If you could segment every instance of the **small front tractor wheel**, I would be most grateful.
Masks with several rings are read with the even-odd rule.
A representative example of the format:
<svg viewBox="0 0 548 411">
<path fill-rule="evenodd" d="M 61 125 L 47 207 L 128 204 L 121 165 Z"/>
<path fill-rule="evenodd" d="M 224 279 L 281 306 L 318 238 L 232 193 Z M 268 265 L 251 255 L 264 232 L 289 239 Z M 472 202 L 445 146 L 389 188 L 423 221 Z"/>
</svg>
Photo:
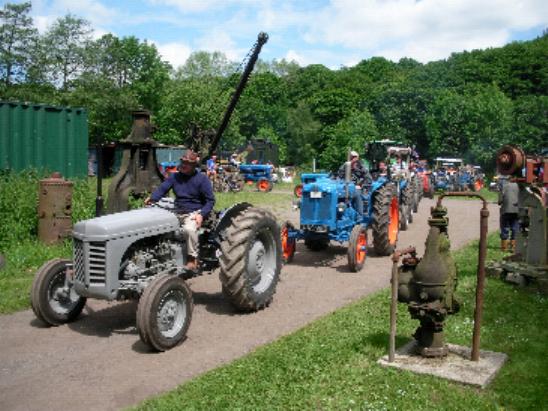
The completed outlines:
<svg viewBox="0 0 548 411">
<path fill-rule="evenodd" d="M 220 277 L 223 292 L 229 299 L 234 306 L 243 311 L 256 311 L 269 305 L 273 298 L 279 278 L 282 264 L 282 250 L 280 230 L 275 218 L 270 212 L 259 208 L 252 207 L 246 209 L 239 214 L 235 216 L 225 232 L 224 239 L 221 243 L 220 270 Z"/>
<path fill-rule="evenodd" d="M 35 276 L 31 290 L 31 306 L 36 316 L 45 323 L 51 326 L 58 326 L 75 320 L 82 311 L 86 302 L 86 298 L 78 295 L 72 287 L 67 286 L 66 277 L 66 273 L 67 265 L 72 262 L 67 259 L 55 259 L 47 262 L 39 268 Z"/>
<path fill-rule="evenodd" d="M 303 185 L 301 184 L 299 184 L 294 187 L 294 195 L 299 198 L 303 197 L 302 196 Z"/>
<path fill-rule="evenodd" d="M 374 199 L 372 228 L 373 238 L 373 244 L 375 251 L 378 255 L 384 256 L 392 254 L 395 249 L 397 241 L 399 229 L 399 204 L 397 195 L 393 186 L 389 185 L 385 185 L 377 192 Z"/>
<path fill-rule="evenodd" d="M 318 238 L 310 239 L 306 238 L 304 242 L 305 246 L 311 251 L 318 252 L 318 251 L 322 251 L 328 248 L 329 244 L 329 239 L 327 238 Z"/>
<path fill-rule="evenodd" d="M 192 294 L 184 280 L 176 276 L 163 274 L 156 278 L 147 286 L 140 299 L 136 317 L 137 327 L 141 340 L 148 346 L 157 351 L 165 351 L 174 347 L 184 340 L 191 321 L 193 307 Z"/>
<path fill-rule="evenodd" d="M 281 238 L 282 256 L 282 260 L 284 264 L 290 263 L 293 259 L 296 249 L 296 242 L 295 238 L 289 238 L 289 232 L 295 229 L 292 223 L 287 221 L 281 226 Z"/>
<path fill-rule="evenodd" d="M 273 186 L 272 182 L 269 182 L 271 181 L 264 179 L 262 179 L 257 182 L 257 189 L 261 192 L 269 192 L 272 190 Z"/>
<path fill-rule="evenodd" d="M 358 272 L 362 269 L 366 259 L 367 245 L 367 237 L 366 228 L 361 225 L 357 225 L 353 227 L 350 235 L 349 244 L 347 254 L 349 267 L 352 272 Z"/>
</svg>

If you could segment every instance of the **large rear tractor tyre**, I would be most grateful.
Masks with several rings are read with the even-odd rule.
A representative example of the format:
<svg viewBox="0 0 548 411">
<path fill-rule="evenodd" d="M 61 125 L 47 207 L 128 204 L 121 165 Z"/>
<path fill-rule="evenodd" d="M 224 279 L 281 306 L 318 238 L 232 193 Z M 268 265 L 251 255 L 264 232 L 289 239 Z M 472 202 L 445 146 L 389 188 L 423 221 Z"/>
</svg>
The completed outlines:
<svg viewBox="0 0 548 411">
<path fill-rule="evenodd" d="M 137 311 L 137 327 L 141 340 L 148 346 L 157 351 L 166 351 L 176 346 L 184 340 L 191 322 L 193 306 L 192 294 L 184 280 L 176 276 L 163 274 L 154 279 L 145 290 L 140 299 Z"/>
<path fill-rule="evenodd" d="M 234 218 L 231 224 L 226 230 L 224 238 L 221 244 L 220 271 L 220 276 L 223 292 L 229 299 L 234 306 L 243 311 L 256 311 L 269 305 L 273 298 L 279 278 L 282 262 L 282 249 L 280 231 L 275 218 L 271 213 L 265 210 L 253 207 L 245 210 Z"/>
<path fill-rule="evenodd" d="M 329 247 L 329 240 L 330 239 L 327 238 L 323 239 L 305 239 L 304 243 L 308 250 L 312 251 L 317 252 L 325 250 Z"/>
<path fill-rule="evenodd" d="M 392 254 L 395 249 L 397 241 L 399 229 L 399 209 L 398 198 L 393 185 L 384 185 L 376 194 L 374 199 L 372 228 L 373 238 L 373 244 L 376 254 L 383 256 Z"/>
<path fill-rule="evenodd" d="M 352 230 L 349 241 L 349 245 L 347 253 L 349 269 L 353 272 L 358 272 L 362 269 L 366 259 L 367 245 L 367 237 L 366 228 L 361 225 L 355 225 Z"/>
<path fill-rule="evenodd" d="M 289 238 L 289 233 L 295 229 L 292 223 L 287 221 L 281 226 L 281 236 L 282 258 L 282 263 L 286 264 L 290 263 L 293 259 L 296 249 L 296 240 L 293 238 Z"/>
<path fill-rule="evenodd" d="M 86 298 L 78 295 L 72 287 L 66 288 L 66 266 L 72 262 L 67 259 L 55 259 L 47 262 L 39 268 L 35 276 L 31 290 L 31 305 L 36 317 L 48 325 L 55 326 L 61 325 L 75 320 L 82 311 L 86 302 Z"/>
</svg>

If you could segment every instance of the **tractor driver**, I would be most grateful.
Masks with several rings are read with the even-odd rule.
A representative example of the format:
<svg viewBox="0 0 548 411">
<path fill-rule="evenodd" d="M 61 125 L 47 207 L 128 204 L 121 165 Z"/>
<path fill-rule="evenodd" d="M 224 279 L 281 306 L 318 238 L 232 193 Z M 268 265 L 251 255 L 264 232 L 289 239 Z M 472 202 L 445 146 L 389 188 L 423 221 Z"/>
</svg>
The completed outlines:
<svg viewBox="0 0 548 411">
<path fill-rule="evenodd" d="M 356 189 L 352 198 L 352 202 L 354 207 L 361 217 L 363 214 L 363 208 L 362 187 L 372 185 L 372 178 L 368 170 L 363 165 L 359 158 L 359 154 L 355 151 L 350 151 L 351 173 L 351 180 L 355 183 Z M 339 169 L 338 174 L 339 178 L 345 179 L 345 163 Z M 366 189 L 363 190 L 365 193 Z"/>
<path fill-rule="evenodd" d="M 147 205 L 158 201 L 163 197 L 172 189 L 175 194 L 175 210 L 181 223 L 187 246 L 187 260 L 186 269 L 195 271 L 198 266 L 198 251 L 199 247 L 198 238 L 198 230 L 201 226 L 203 221 L 209 214 L 212 210 L 215 202 L 211 183 L 207 176 L 196 169 L 199 163 L 199 156 L 189 148 L 181 159 L 177 172 L 170 175 L 145 201 Z"/>
</svg>

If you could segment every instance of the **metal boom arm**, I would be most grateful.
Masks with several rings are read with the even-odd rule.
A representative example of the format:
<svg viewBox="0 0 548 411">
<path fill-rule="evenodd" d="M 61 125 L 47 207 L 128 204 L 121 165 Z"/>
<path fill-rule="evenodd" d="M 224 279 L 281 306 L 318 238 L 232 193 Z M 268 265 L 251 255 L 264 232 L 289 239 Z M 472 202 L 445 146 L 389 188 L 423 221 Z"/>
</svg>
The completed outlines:
<svg viewBox="0 0 548 411">
<path fill-rule="evenodd" d="M 241 95 L 245 87 L 256 62 L 263 45 L 268 41 L 268 33 L 260 32 L 258 36 L 257 41 L 243 73 L 242 74 L 238 85 L 233 95 L 232 96 L 221 123 L 217 130 L 214 138 L 209 148 L 207 158 L 211 157 L 217 147 L 221 137 L 228 125 L 232 114 Z"/>
</svg>

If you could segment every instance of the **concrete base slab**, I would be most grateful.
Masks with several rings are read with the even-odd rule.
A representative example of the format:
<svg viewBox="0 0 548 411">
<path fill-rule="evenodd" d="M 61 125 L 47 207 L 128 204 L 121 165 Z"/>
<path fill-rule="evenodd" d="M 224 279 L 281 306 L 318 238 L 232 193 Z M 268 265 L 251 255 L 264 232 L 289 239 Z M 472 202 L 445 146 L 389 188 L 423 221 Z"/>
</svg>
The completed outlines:
<svg viewBox="0 0 548 411">
<path fill-rule="evenodd" d="M 410 371 L 422 374 L 428 374 L 458 382 L 479 387 L 484 388 L 490 383 L 507 359 L 507 354 L 480 350 L 480 358 L 478 362 L 471 361 L 471 348 L 451 344 L 447 344 L 449 351 L 447 357 L 441 358 L 425 358 L 416 354 L 417 343 L 414 339 L 408 343 L 396 351 L 394 362 L 388 362 L 388 356 L 383 357 L 377 361 L 381 366 L 393 367 Z"/>
</svg>

